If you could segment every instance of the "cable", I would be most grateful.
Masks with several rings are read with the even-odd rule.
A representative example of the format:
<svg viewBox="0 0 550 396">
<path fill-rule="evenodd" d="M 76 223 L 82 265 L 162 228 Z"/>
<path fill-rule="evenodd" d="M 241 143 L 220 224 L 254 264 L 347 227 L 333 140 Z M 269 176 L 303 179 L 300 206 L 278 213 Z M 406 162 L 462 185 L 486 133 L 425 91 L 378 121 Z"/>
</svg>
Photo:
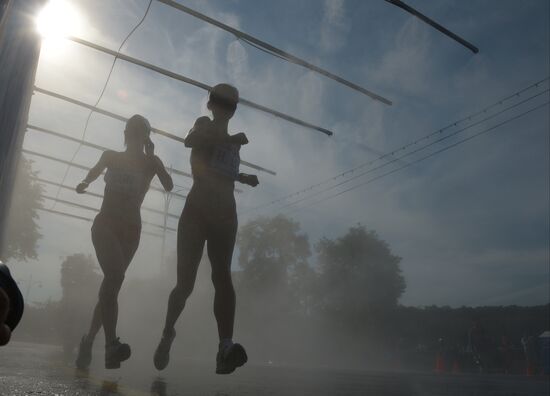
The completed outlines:
<svg viewBox="0 0 550 396">
<path fill-rule="evenodd" d="M 506 97 L 478 112 L 452 123 L 425 136 L 412 142 L 398 148 L 392 151 L 382 155 L 375 159 L 359 165 L 334 176 L 295 192 L 279 198 L 268 203 L 260 205 L 250 210 L 256 210 L 288 199 L 306 192 L 337 179 L 364 167 L 372 164 L 380 160 L 389 156 L 393 156 L 397 153 L 406 149 L 443 132 L 448 129 L 457 125 L 465 121 L 478 116 L 484 113 L 498 105 L 502 105 L 505 101 L 518 96 L 522 93 L 534 87 L 538 87 L 539 84 L 549 79 L 546 78 L 512 95 Z"/>
<path fill-rule="evenodd" d="M 387 105 L 392 105 L 391 101 L 360 86 L 306 61 L 243 32 L 229 26 L 219 21 L 209 17 L 190 8 L 171 0 L 156 0 L 158 1 L 219 28 L 228 32 L 259 49 L 269 54 L 276 55 L 280 58 L 288 62 L 298 65 L 315 72 L 370 97 Z"/>
<path fill-rule="evenodd" d="M 550 102 L 544 102 L 544 103 L 493 126 L 475 134 L 454 143 L 418 159 L 411 163 L 397 168 L 347 189 L 319 200 L 288 211 L 287 213 L 291 212 L 321 203 L 327 200 L 331 199 L 375 181 L 404 169 L 450 149 L 458 146 L 468 141 L 478 137 L 502 126 L 508 123 L 518 119 L 543 107 L 548 105 Z"/>
<path fill-rule="evenodd" d="M 207 91 L 211 91 L 212 87 L 209 85 L 199 81 L 171 71 L 157 66 L 153 64 L 119 53 L 118 57 L 123 60 L 171 78 Z M 250 100 L 240 97 L 239 104 L 250 107 L 256 110 L 269 114 L 300 126 L 320 132 L 328 136 L 332 136 L 333 132 L 325 128 L 318 126 L 281 112 L 259 104 Z M 71 37 L 70 40 L 74 42 L 113 56 L 118 53 L 107 48 L 80 38 L 75 37 Z"/>
<path fill-rule="evenodd" d="M 96 102 L 94 107 L 97 107 L 103 96 L 105 92 L 111 77 L 119 54 L 123 47 L 127 41 L 133 34 L 142 24 L 146 18 L 150 10 L 153 0 L 150 0 L 148 4 L 147 8 L 143 16 L 139 22 L 133 28 L 128 34 L 122 42 L 119 47 L 117 53 L 113 61 L 109 72 L 106 80 L 104 84 L 101 92 Z M 86 120 L 81 139 L 79 145 L 75 151 L 69 162 L 72 163 L 80 150 L 85 139 L 89 123 L 92 115 L 94 111 L 90 110 Z M 64 184 L 68 175 L 71 165 L 68 165 L 65 171 L 64 175 L 60 184 Z M 59 187 L 56 193 L 56 198 L 58 198 L 61 190 Z M 54 209 L 57 201 L 53 201 L 53 206 L 49 209 Z"/>
<path fill-rule="evenodd" d="M 356 179 L 394 163 L 404 158 L 417 153 L 425 149 L 452 137 L 497 116 L 521 105 L 541 95 L 550 91 L 549 89 L 534 95 L 520 102 L 510 106 L 498 112 L 479 121 L 469 125 L 450 134 L 427 144 L 419 148 L 404 154 L 404 155 L 397 157 L 383 164 L 356 175 L 350 178 L 324 189 L 320 190 L 315 195 L 310 195 L 288 204 L 279 209 L 285 208 L 291 206 L 320 194 L 331 190 Z"/>
<path fill-rule="evenodd" d="M 476 112 L 466 116 L 422 137 L 393 150 L 384 154 L 373 160 L 361 164 L 353 168 L 349 169 L 334 176 L 323 180 L 307 187 L 252 208 L 243 214 L 261 209 L 289 199 L 314 189 L 346 175 L 364 167 L 371 165 L 376 162 L 387 157 L 392 156 L 399 152 L 442 133 L 447 130 L 460 124 L 487 112 L 495 107 L 499 106 L 511 99 L 518 97 L 525 92 L 534 88 L 538 88 L 543 83 L 549 80 L 550 76 L 532 84 L 512 94 L 500 99 L 495 102 Z"/>
</svg>

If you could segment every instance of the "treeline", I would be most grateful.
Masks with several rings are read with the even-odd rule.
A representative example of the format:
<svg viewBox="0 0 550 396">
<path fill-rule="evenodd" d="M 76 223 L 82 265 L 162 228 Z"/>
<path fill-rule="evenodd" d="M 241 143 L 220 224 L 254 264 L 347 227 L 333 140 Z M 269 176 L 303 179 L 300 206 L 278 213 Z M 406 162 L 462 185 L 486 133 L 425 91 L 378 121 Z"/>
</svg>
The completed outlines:
<svg viewBox="0 0 550 396">
<path fill-rule="evenodd" d="M 400 260 L 377 234 L 360 225 L 352 227 L 342 236 L 334 239 L 323 238 L 313 245 L 297 223 L 283 215 L 270 218 L 259 218 L 242 226 L 237 239 L 238 258 L 233 275 L 237 296 L 236 338 L 249 348 L 251 360 L 258 363 L 292 365 L 344 366 L 370 368 L 395 367 L 430 368 L 441 340 L 458 348 L 467 348 L 468 332 L 474 319 L 480 319 L 496 348 L 501 337 L 506 336 L 516 344 L 524 334 L 538 334 L 548 328 L 548 307 L 497 307 L 463 308 L 435 307 L 416 308 L 399 306 L 398 301 L 405 289 L 405 282 L 400 269 Z M 92 257 L 77 254 L 66 258 L 62 265 L 61 280 L 63 295 L 61 300 L 28 309 L 16 338 L 42 342 L 55 342 L 63 345 L 68 357 L 87 328 L 101 278 Z M 168 295 L 174 283 L 175 257 L 171 257 L 160 276 L 150 279 L 126 279 L 120 298 L 120 331 L 129 341 L 153 347 L 161 331 Z M 188 357 L 208 359 L 216 347 L 216 329 L 212 311 L 213 290 L 210 280 L 210 265 L 207 260 L 201 264 L 196 287 L 178 324 L 176 341 Z"/>
</svg>

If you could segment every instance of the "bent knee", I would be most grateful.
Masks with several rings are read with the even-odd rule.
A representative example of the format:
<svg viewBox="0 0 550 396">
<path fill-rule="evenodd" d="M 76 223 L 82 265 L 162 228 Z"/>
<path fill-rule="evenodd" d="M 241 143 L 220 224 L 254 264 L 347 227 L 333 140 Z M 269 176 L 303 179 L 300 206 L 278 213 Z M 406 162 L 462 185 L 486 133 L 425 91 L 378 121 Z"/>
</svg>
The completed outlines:
<svg viewBox="0 0 550 396">
<path fill-rule="evenodd" d="M 99 293 L 100 297 L 116 296 L 120 290 L 125 277 L 124 274 L 115 273 L 117 274 L 110 274 L 105 276 L 100 289 Z"/>
<path fill-rule="evenodd" d="M 118 271 L 114 272 L 106 273 L 104 277 L 104 281 L 103 282 L 109 285 L 119 286 L 120 287 L 125 279 L 125 275 L 123 271 Z"/>
<path fill-rule="evenodd" d="M 177 284 L 172 293 L 179 300 L 186 300 L 191 294 L 194 288 L 193 284 L 189 282 L 182 282 Z"/>
<path fill-rule="evenodd" d="M 216 271 L 212 271 L 212 275 L 211 277 L 213 284 L 216 289 L 221 288 L 233 288 L 231 274 L 232 273 L 228 270 L 224 270 L 220 271 L 218 270 Z"/>
</svg>

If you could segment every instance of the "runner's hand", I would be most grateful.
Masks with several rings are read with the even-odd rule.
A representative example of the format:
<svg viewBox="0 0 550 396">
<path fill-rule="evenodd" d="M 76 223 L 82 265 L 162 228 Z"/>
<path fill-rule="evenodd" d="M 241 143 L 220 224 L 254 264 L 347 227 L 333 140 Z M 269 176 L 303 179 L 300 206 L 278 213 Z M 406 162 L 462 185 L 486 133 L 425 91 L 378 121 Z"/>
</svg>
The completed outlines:
<svg viewBox="0 0 550 396">
<path fill-rule="evenodd" d="M 86 188 L 87 188 L 89 184 L 84 182 L 82 182 L 76 186 L 76 192 L 79 194 L 84 194 L 86 192 Z"/>
<path fill-rule="evenodd" d="M 244 181 L 244 184 L 246 184 L 252 187 L 256 187 L 259 183 L 258 177 L 255 175 L 246 175 L 243 181 Z"/>
<path fill-rule="evenodd" d="M 249 142 L 245 134 L 241 132 L 231 136 L 231 143 L 242 145 L 245 145 L 249 143 Z"/>
<path fill-rule="evenodd" d="M 154 156 L 154 148 L 155 148 L 154 144 L 150 138 L 148 138 L 145 143 L 145 151 L 146 155 L 150 156 Z"/>
</svg>

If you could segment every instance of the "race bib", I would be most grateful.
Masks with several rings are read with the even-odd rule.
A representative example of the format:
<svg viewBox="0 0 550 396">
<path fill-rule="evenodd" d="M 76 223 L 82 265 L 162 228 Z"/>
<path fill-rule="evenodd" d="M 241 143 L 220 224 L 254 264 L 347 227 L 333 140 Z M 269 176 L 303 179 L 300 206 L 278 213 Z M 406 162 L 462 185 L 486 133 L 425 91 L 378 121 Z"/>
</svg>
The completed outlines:
<svg viewBox="0 0 550 396">
<path fill-rule="evenodd" d="M 211 168 L 217 172 L 229 177 L 234 180 L 236 180 L 238 176 L 240 163 L 239 146 L 234 144 L 219 144 L 214 147 L 210 164 Z"/>
<path fill-rule="evenodd" d="M 136 195 L 140 194 L 143 187 L 143 176 L 142 172 L 122 169 L 117 169 L 109 168 L 106 173 L 104 179 L 108 189 L 119 193 L 123 193 L 129 195 Z"/>
</svg>

